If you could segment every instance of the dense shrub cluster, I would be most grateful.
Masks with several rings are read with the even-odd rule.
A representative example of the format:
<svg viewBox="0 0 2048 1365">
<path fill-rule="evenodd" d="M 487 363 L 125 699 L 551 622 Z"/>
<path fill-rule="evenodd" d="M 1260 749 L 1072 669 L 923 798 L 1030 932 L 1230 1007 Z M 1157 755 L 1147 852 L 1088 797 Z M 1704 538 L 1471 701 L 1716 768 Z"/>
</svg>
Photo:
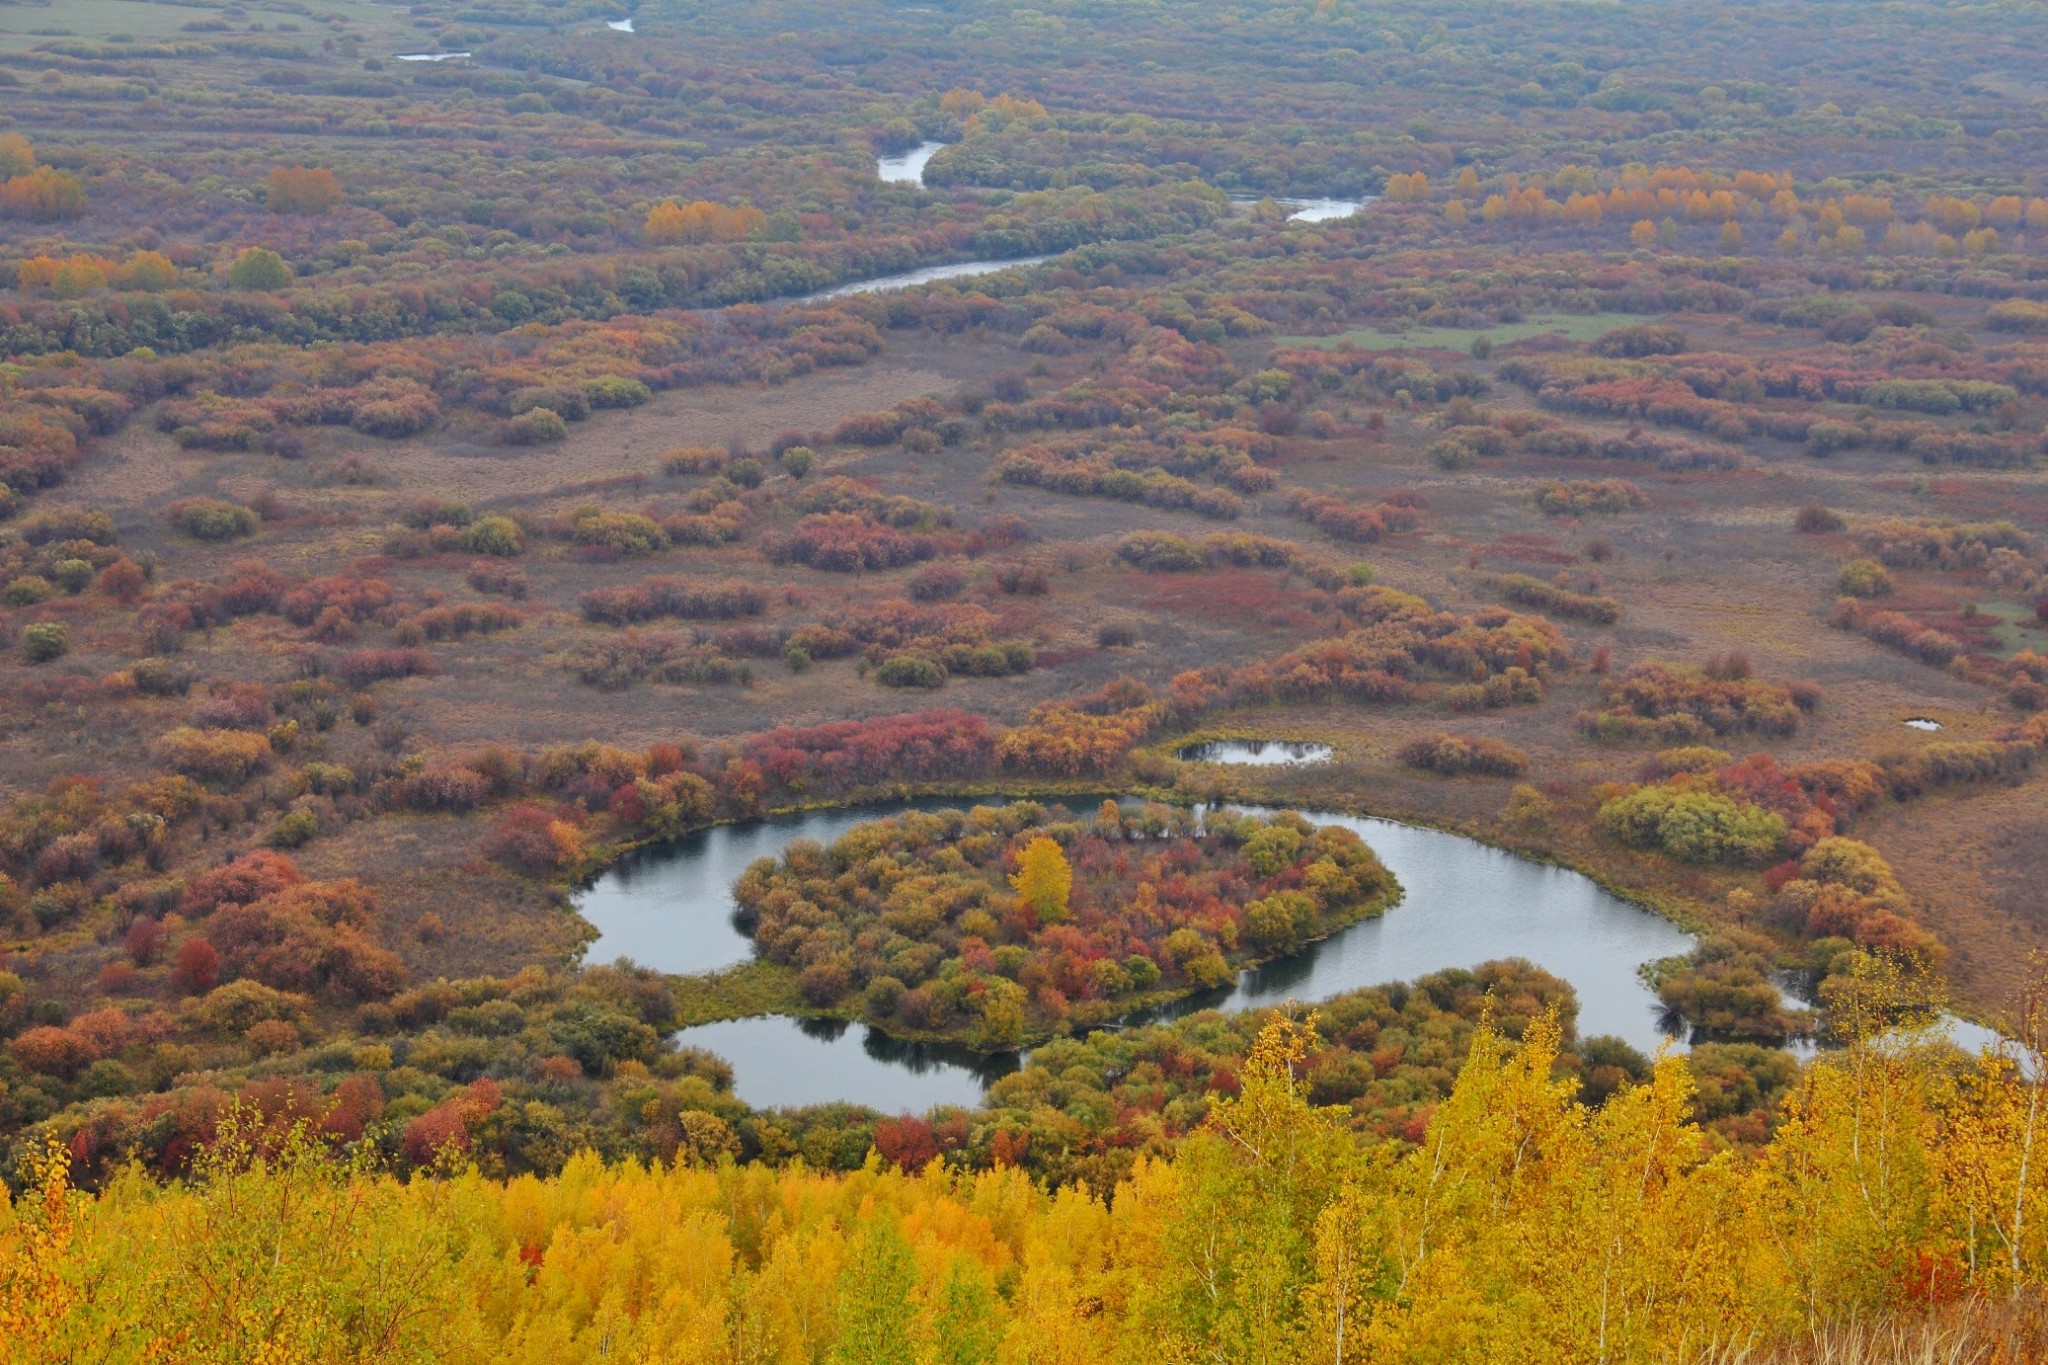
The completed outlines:
<svg viewBox="0 0 2048 1365">
<path fill-rule="evenodd" d="M 1600 480 L 1551 480 L 1537 489 L 1534 496 L 1536 507 L 1548 515 L 1581 517 L 1596 514 L 1615 514 L 1646 506 L 1649 498 L 1640 487 L 1626 480 L 1604 479 Z"/>
<path fill-rule="evenodd" d="M 1779 858 L 1788 832 L 1784 819 L 1774 812 L 1735 799 L 1711 785 L 1700 785 L 1683 773 L 1669 783 L 1644 787 L 1601 804 L 1596 821 L 1602 832 L 1632 846 L 1657 850 L 1684 861 L 1762 866 Z"/>
<path fill-rule="evenodd" d="M 1621 619 L 1621 604 L 1612 597 L 1580 592 L 1524 574 L 1511 574 L 1500 579 L 1497 586 L 1502 595 L 1515 604 L 1537 609 L 1552 615 L 1582 620 L 1598 625 L 1613 625 Z"/>
<path fill-rule="evenodd" d="M 1396 755 L 1402 764 L 1445 776 L 1460 776 L 1468 774 L 1503 777 L 1519 777 L 1527 771 L 1530 760 L 1521 750 L 1499 739 L 1439 733 L 1420 737 L 1401 746 Z"/>
<path fill-rule="evenodd" d="M 777 562 L 792 562 L 823 570 L 841 572 L 890 569 L 930 559 L 941 550 L 939 539 L 931 535 L 902 531 L 871 516 L 847 512 L 825 512 L 802 517 L 791 534 L 763 547 L 771 559 Z"/>
<path fill-rule="evenodd" d="M 830 847 L 793 844 L 778 862 L 756 863 L 735 888 L 744 923 L 768 959 L 802 969 L 802 992 L 813 1004 L 917 1032 L 966 1036 L 984 1046 L 1007 1046 L 1106 1016 L 1121 1004 L 1223 983 L 1238 963 L 1273 956 L 1383 907 L 1394 891 L 1392 879 L 1355 835 L 1339 829 L 1315 830 L 1297 817 L 1214 819 L 1198 832 L 1186 810 L 1153 806 L 1126 815 L 1110 802 L 1087 824 L 1026 801 L 1002 807 L 908 815 L 856 828 Z M 1054 869 L 1043 881 L 1034 876 L 1034 862 Z"/>
<path fill-rule="evenodd" d="M 1801 713 L 1816 708 L 1820 699 L 1819 689 L 1808 683 L 1777 685 L 1750 679 L 1744 670 L 1720 670 L 1735 676 L 1714 676 L 1710 670 L 1662 663 L 1645 663 L 1601 684 L 1601 710 L 1580 714 L 1579 725 L 1589 735 L 1604 742 L 1636 742 L 1648 740 L 1668 744 L 1697 743 L 1713 737 L 1747 733 L 1776 736 L 1796 731 Z"/>
<path fill-rule="evenodd" d="M 661 576 L 636 584 L 593 589 L 579 596 L 578 607 L 588 621 L 622 625 L 669 617 L 691 620 L 734 620 L 761 614 L 767 607 L 767 594 L 759 586 L 739 580 L 703 581 Z"/>
</svg>

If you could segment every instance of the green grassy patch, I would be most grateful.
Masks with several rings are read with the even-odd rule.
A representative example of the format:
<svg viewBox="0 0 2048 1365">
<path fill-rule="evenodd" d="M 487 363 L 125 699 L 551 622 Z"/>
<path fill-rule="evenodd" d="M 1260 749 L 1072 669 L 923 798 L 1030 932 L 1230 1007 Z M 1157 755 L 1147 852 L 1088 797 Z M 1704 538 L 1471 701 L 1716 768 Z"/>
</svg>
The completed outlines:
<svg viewBox="0 0 2048 1365">
<path fill-rule="evenodd" d="M 1325 337 L 1283 337 L 1276 346 L 1309 346 L 1333 348 L 1348 344 L 1367 349 L 1447 349 L 1466 352 L 1476 338 L 1484 336 L 1497 346 L 1537 336 L 1555 334 L 1576 341 L 1589 341 L 1617 327 L 1647 320 L 1647 315 L 1620 313 L 1602 313 L 1590 315 L 1541 314 L 1516 323 L 1480 328 L 1425 327 L 1400 332 L 1360 329 Z"/>
<path fill-rule="evenodd" d="M 2048 650 L 2048 630 L 2041 629 L 2032 607 L 2011 601 L 1987 600 L 1975 604 L 1981 614 L 1995 618 L 2000 623 L 1991 631 L 1996 653 L 2001 657 L 2009 658 L 2025 649 Z"/>
<path fill-rule="evenodd" d="M 799 973 L 795 969 L 753 959 L 714 973 L 674 978 L 679 1027 L 774 1014 L 812 1017 L 819 1013 L 804 1002 L 798 988 Z"/>
<path fill-rule="evenodd" d="M 142 0 L 68 0 L 48 7 L 0 7 L 0 52 L 25 52 L 65 37 L 101 44 L 121 34 L 133 39 L 137 50 L 158 43 L 203 43 L 252 38 L 294 42 L 317 54 L 322 39 L 336 32 L 322 21 L 331 14 L 349 21 L 358 37 L 375 30 L 403 33 L 391 11 L 366 0 L 314 0 L 290 12 L 251 9 L 244 17 L 224 20 L 231 25 L 227 32 L 188 32 L 183 26 L 191 21 L 223 20 L 220 9 Z M 297 32 L 279 30 L 279 22 L 297 25 Z M 262 33 L 251 33 L 251 23 L 262 23 Z"/>
</svg>

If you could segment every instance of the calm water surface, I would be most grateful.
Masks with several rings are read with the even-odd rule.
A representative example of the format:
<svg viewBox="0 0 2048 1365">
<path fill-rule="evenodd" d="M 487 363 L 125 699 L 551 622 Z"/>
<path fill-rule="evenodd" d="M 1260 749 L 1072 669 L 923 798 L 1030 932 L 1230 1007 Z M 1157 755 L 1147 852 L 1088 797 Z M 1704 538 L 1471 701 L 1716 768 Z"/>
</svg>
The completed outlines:
<svg viewBox="0 0 2048 1365">
<path fill-rule="evenodd" d="M 1349 990 L 1519 955 L 1570 981 L 1579 995 L 1581 1035 L 1614 1034 L 1649 1052 L 1663 1041 L 1655 998 L 1637 973 L 1642 963 L 1688 951 L 1693 940 L 1667 922 L 1602 890 L 1577 873 L 1530 862 L 1462 836 L 1365 817 L 1303 810 L 1317 824 L 1340 825 L 1360 833 L 1401 882 L 1405 899 L 1382 917 L 1350 927 L 1295 956 L 1243 972 L 1234 986 L 1177 1003 L 1164 1014 L 1321 1000 Z M 896 804 L 786 815 L 746 825 L 715 828 L 619 863 L 577 900 L 577 908 L 601 931 L 588 960 L 609 961 L 622 956 L 665 972 L 688 975 L 727 967 L 751 957 L 751 942 L 733 925 L 732 883 L 754 858 L 774 856 L 796 837 L 829 843 L 855 825 L 913 808 Z M 762 1106 L 848 1101 L 892 1112 L 977 1103 L 989 1079 L 1015 1066 L 1012 1058 L 982 1058 L 962 1050 L 907 1046 L 867 1028 L 769 1017 L 683 1029 L 677 1041 L 711 1050 L 733 1062 L 739 1097 Z M 932 800 L 914 808 L 937 809 L 962 803 Z"/>
<path fill-rule="evenodd" d="M 1356 199 L 1301 198 L 1273 196 L 1274 202 L 1290 210 L 1286 220 L 1312 223 L 1338 220 L 1352 216 L 1377 200 L 1373 197 Z M 1254 204 L 1261 201 L 1262 196 L 1233 195 L 1233 201 L 1240 204 Z"/>
<path fill-rule="evenodd" d="M 800 302 L 817 302 L 866 293 L 886 292 L 944 280 L 985 275 L 1011 268 L 1036 264 L 1049 258 L 1040 255 L 1006 260 L 981 260 L 926 267 L 898 274 L 845 284 L 804 297 Z"/>
<path fill-rule="evenodd" d="M 1177 751 L 1175 757 L 1183 761 L 1219 764 L 1258 766 L 1281 766 L 1310 765 L 1328 762 L 1334 752 L 1329 744 L 1271 740 L 1221 740 L 1191 744 Z"/>
<path fill-rule="evenodd" d="M 935 141 L 925 141 L 915 148 L 898 155 L 877 157 L 877 177 L 887 183 L 913 184 L 922 187 L 924 168 L 934 154 L 948 144 Z"/>
</svg>

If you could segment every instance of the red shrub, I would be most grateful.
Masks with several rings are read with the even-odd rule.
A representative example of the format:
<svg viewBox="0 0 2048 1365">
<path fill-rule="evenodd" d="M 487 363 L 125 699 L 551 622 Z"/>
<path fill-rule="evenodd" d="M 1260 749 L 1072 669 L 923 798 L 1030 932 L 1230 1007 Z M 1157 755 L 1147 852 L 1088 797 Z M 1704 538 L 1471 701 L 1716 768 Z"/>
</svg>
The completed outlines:
<svg viewBox="0 0 2048 1365">
<path fill-rule="evenodd" d="M 202 994 L 213 989 L 219 978 L 219 956 L 211 944 L 200 938 L 186 939 L 180 946 L 170 978 L 174 987 L 186 994 Z"/>
<path fill-rule="evenodd" d="M 276 852 L 259 850 L 241 856 L 223 867 L 202 874 L 191 881 L 179 909 L 181 914 L 193 918 L 209 914 L 222 904 L 247 904 L 303 882 L 304 878 L 290 859 Z"/>
<path fill-rule="evenodd" d="M 491 856 L 522 872 L 537 876 L 553 875 L 581 855 L 581 837 L 574 825 L 556 817 L 543 807 L 530 803 L 523 803 L 508 810 L 496 821 L 486 840 L 486 848 Z"/>
<path fill-rule="evenodd" d="M 877 1123 L 874 1136 L 875 1150 L 885 1159 L 907 1173 L 918 1173 L 941 1155 L 939 1140 L 930 1124 L 913 1116 L 905 1115 L 899 1118 L 886 1118 Z"/>
<path fill-rule="evenodd" d="M 153 965 L 161 954 L 166 937 L 166 931 L 160 921 L 151 919 L 137 919 L 129 927 L 124 937 L 124 948 L 133 963 L 141 968 Z"/>
<path fill-rule="evenodd" d="M 861 513 L 827 512 L 803 517 L 789 537 L 765 548 L 776 562 L 796 562 L 823 570 L 843 572 L 892 568 L 933 558 L 938 551 L 937 541 L 930 535 L 898 530 Z"/>
<path fill-rule="evenodd" d="M 988 772 L 994 757 L 994 741 L 984 718 L 955 710 L 933 710 L 864 721 L 836 722 L 804 729 L 782 728 L 748 739 L 742 751 L 768 778 L 784 788 L 832 790 L 881 781 L 930 781 L 976 777 Z"/>
<path fill-rule="evenodd" d="M 423 650 L 411 649 L 369 648 L 350 651 L 334 657 L 328 665 L 334 674 L 352 685 L 361 686 L 377 681 L 432 673 L 432 658 Z"/>
<path fill-rule="evenodd" d="M 346 620 L 359 623 L 387 618 L 394 601 L 394 592 L 390 584 L 382 579 L 353 577 L 344 575 L 311 579 L 289 590 L 282 596 L 281 609 L 287 619 L 300 626 L 310 626 L 328 610 L 338 611 Z"/>
</svg>

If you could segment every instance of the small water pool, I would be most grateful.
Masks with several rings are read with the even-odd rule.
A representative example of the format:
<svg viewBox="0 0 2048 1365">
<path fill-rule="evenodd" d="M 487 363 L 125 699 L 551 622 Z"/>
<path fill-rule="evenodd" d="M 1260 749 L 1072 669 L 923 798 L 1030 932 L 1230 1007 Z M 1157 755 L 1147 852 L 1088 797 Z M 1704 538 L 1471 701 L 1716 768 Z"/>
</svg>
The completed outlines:
<svg viewBox="0 0 2048 1365">
<path fill-rule="evenodd" d="M 877 157 L 877 177 L 885 183 L 896 183 L 922 186 L 924 169 L 933 155 L 947 144 L 929 140 L 908 151 L 897 155 Z"/>
<path fill-rule="evenodd" d="M 1326 763 L 1333 758 L 1333 748 L 1326 743 L 1252 739 L 1204 741 L 1185 746 L 1176 752 L 1175 757 L 1186 762 L 1257 766 L 1296 766 Z"/>
</svg>

